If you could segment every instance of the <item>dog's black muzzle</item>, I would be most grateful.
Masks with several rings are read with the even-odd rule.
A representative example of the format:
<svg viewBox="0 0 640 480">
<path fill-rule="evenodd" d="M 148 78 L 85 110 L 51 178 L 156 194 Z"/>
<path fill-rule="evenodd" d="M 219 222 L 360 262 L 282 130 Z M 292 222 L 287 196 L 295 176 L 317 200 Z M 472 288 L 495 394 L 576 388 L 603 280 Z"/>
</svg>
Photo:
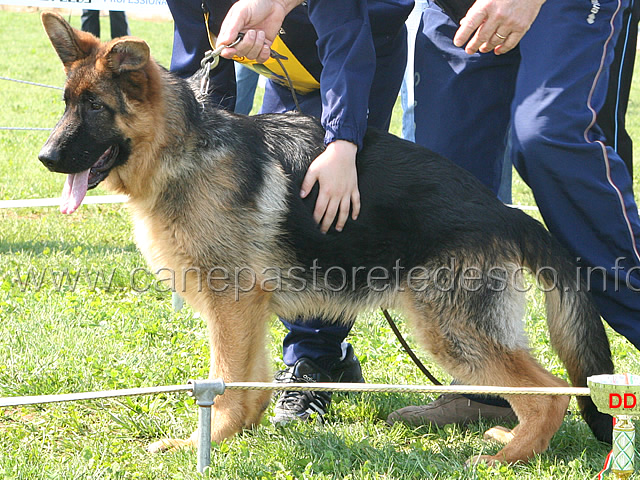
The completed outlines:
<svg viewBox="0 0 640 480">
<path fill-rule="evenodd" d="M 53 172 L 58 172 L 57 168 L 59 167 L 61 157 L 59 148 L 54 148 L 47 143 L 43 147 L 39 153 L 38 158 L 44 165 L 47 169 Z"/>
</svg>

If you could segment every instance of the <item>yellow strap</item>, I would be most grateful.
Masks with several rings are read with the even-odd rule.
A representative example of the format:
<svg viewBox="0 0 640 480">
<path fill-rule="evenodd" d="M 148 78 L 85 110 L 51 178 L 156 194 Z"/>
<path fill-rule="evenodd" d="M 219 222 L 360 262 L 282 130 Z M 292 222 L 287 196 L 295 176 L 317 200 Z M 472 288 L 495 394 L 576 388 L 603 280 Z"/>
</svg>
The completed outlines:
<svg viewBox="0 0 640 480">
<path fill-rule="evenodd" d="M 307 94 L 320 88 L 319 83 L 296 58 L 278 35 L 271 46 L 271 50 L 280 54 L 280 58 L 282 65 L 274 58 L 270 58 L 263 63 L 259 63 L 254 60 L 236 56 L 232 59 L 242 64 L 262 75 L 288 88 L 289 86 L 283 66 L 289 75 L 294 89 L 302 94 Z M 216 36 L 211 33 L 208 23 L 209 19 L 209 12 L 204 11 L 204 18 L 205 26 L 210 45 L 215 51 Z"/>
<path fill-rule="evenodd" d="M 209 12 L 205 10 L 204 15 L 204 20 L 205 26 L 207 33 L 208 38 L 211 48 L 215 50 L 216 37 L 212 34 L 209 28 L 208 22 L 209 20 Z"/>
<path fill-rule="evenodd" d="M 278 52 L 285 69 L 292 81 L 294 89 L 304 95 L 320 88 L 320 84 L 307 70 L 299 61 L 290 50 L 278 35 L 271 46 L 272 51 Z M 254 70 L 260 74 L 287 87 L 288 85 L 285 73 L 278 61 L 271 57 L 263 63 L 259 63 L 254 60 L 247 59 L 246 57 L 233 57 L 234 60 Z"/>
</svg>

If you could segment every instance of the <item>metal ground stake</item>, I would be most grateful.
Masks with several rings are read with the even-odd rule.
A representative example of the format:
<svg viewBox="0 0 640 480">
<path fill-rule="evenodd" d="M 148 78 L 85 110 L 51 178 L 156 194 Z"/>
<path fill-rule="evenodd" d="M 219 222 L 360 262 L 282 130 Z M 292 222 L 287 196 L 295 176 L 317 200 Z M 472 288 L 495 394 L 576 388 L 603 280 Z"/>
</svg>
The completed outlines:
<svg viewBox="0 0 640 480">
<path fill-rule="evenodd" d="M 188 384 L 194 386 L 190 394 L 194 397 L 199 408 L 198 447 L 197 471 L 202 474 L 206 467 L 210 466 L 211 452 L 211 408 L 214 403 L 215 397 L 224 393 L 225 389 L 225 385 L 222 379 L 209 379 L 205 380 L 189 380 Z"/>
</svg>

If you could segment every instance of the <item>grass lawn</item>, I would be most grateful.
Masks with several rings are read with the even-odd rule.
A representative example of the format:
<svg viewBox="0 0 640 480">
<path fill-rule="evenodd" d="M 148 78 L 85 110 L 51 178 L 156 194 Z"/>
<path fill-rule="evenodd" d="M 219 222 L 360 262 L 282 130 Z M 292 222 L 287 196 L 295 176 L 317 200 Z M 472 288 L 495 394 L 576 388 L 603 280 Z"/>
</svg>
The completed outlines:
<svg viewBox="0 0 640 480">
<path fill-rule="evenodd" d="M 172 311 L 170 294 L 159 287 L 140 293 L 131 287 L 131 272 L 146 265 L 132 242 L 128 212 L 123 205 L 84 206 L 74 216 L 63 216 L 54 208 L 0 210 L 0 396 L 33 395 L 178 384 L 208 375 L 208 349 L 204 323 L 188 306 L 177 314 Z M 583 479 L 593 477 L 600 469 L 609 448 L 596 442 L 579 416 L 570 412 L 548 451 L 526 465 L 465 469 L 464 462 L 472 454 L 497 451 L 498 446 L 481 440 L 487 423 L 463 429 L 451 426 L 442 429 L 386 427 L 383 421 L 390 412 L 404 405 L 429 402 L 433 396 L 413 394 L 336 394 L 325 426 L 299 424 L 277 429 L 266 422 L 259 428 L 213 446 L 212 467 L 205 477 L 224 479 L 489 479 Z M 145 445 L 163 436 L 187 437 L 197 424 L 197 408 L 187 395 L 164 395 L 19 408 L 0 408 L 0 479 L 195 479 L 196 452 L 191 450 L 155 455 L 146 454 Z M 0 76 L 62 86 L 64 79 L 62 68 L 40 25 L 39 14 L 0 11 Z M 36 158 L 48 132 L 0 131 L 0 200 L 60 196 L 64 177 L 47 173 Z M 428 384 L 406 356 L 379 313 L 363 315 L 350 337 L 362 364 L 366 380 L 373 383 Z M 0 126 L 27 127 L 52 127 L 64 110 L 61 91 L 0 80 Z M 530 296 L 525 320 L 537 356 L 550 371 L 565 378 L 565 371 L 551 350 L 545 328 L 542 297 L 536 293 Z M 170 63 L 172 23 L 131 20 L 131 32 L 148 40 L 153 54 L 164 66 Z M 640 373 L 640 355 L 627 341 L 609 330 L 617 370 Z M 633 138 L 640 139 L 640 88 L 636 82 L 632 93 L 629 117 Z M 283 328 L 275 318 L 271 325 L 273 370 L 284 367 L 279 360 Z M 532 204 L 533 198 L 523 182 L 515 179 L 515 203 Z M 393 132 L 400 132 L 398 111 L 394 119 Z M 73 13 L 71 24 L 80 27 L 79 13 Z M 447 377 L 434 365 L 433 372 L 447 382 Z M 640 170 L 636 165 L 635 186 L 639 188 Z M 137 278 L 151 284 L 151 277 Z"/>
</svg>

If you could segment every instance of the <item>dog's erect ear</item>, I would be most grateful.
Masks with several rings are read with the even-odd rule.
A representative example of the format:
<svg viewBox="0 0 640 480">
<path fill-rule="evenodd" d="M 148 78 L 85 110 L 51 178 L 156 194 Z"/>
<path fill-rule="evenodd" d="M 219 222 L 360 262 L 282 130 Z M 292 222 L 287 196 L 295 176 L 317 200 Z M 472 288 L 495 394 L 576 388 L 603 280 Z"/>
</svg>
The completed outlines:
<svg viewBox="0 0 640 480">
<path fill-rule="evenodd" d="M 130 37 L 114 41 L 107 52 L 106 57 L 106 62 L 109 69 L 116 73 L 120 73 L 129 71 L 133 71 L 141 69 L 146 65 L 150 57 L 150 51 L 148 45 L 142 40 Z"/>
<path fill-rule="evenodd" d="M 67 68 L 75 61 L 87 57 L 91 52 L 100 42 L 91 34 L 74 29 L 63 17 L 56 13 L 50 12 L 42 12 L 41 19 L 45 30 L 52 44 L 63 64 Z"/>
</svg>

